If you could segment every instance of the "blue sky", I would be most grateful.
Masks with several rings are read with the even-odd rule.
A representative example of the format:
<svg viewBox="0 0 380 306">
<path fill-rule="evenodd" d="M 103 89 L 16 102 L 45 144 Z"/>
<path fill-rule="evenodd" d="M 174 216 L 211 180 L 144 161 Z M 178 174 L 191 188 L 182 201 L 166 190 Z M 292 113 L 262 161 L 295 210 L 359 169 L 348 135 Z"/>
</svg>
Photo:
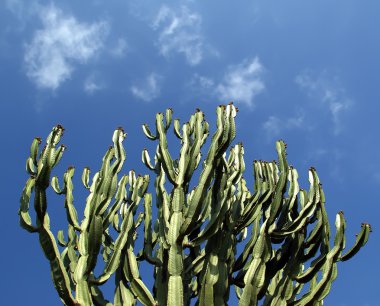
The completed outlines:
<svg viewBox="0 0 380 306">
<path fill-rule="evenodd" d="M 367 246 L 354 259 L 338 265 L 338 276 L 326 301 L 326 305 L 379 305 L 377 287 L 379 240 L 380 157 L 379 153 L 380 75 L 379 1 L 303 1 L 299 0 L 279 1 L 157 1 L 149 0 L 71 1 L 3 0 L 0 5 L 0 102 L 2 118 L 0 125 L 3 162 L 3 250 L 1 257 L 3 275 L 0 280 L 3 305 L 60 305 L 51 281 L 48 264 L 41 251 L 36 235 L 28 234 L 19 227 L 17 214 L 20 194 L 27 177 L 25 163 L 31 141 L 36 136 L 46 137 L 53 126 L 60 122 L 66 129 L 63 142 L 68 148 L 55 174 L 62 175 L 68 165 L 76 165 L 75 202 L 81 212 L 86 195 L 79 181 L 82 167 L 88 166 L 96 172 L 116 127 L 123 126 L 128 134 L 125 144 L 127 155 L 125 171 L 133 169 L 141 173 L 148 173 L 139 160 L 143 147 L 154 148 L 141 131 L 141 123 L 154 124 L 155 113 L 172 106 L 175 116 L 184 121 L 199 107 L 206 113 L 206 117 L 213 125 L 216 106 L 233 100 L 240 110 L 237 117 L 237 141 L 244 142 L 247 168 L 248 172 L 254 159 L 272 160 L 276 157 L 275 140 L 284 139 L 288 144 L 288 161 L 298 169 L 302 186 L 307 188 L 307 168 L 316 166 L 327 197 L 327 210 L 332 221 L 339 210 L 344 210 L 348 225 L 347 232 L 349 246 L 363 221 L 371 223 L 374 231 Z M 54 231 L 65 226 L 62 199 L 52 195 L 49 206 Z"/>
</svg>

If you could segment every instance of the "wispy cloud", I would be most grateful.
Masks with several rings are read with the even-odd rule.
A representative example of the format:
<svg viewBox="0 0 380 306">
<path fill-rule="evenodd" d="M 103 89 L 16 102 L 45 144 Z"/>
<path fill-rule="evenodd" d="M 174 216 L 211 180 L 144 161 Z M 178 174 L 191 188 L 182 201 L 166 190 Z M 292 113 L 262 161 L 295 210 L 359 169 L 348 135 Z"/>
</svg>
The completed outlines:
<svg viewBox="0 0 380 306">
<path fill-rule="evenodd" d="M 243 103 L 249 107 L 253 107 L 255 102 L 254 98 L 266 88 L 262 79 L 263 67 L 258 57 L 251 59 L 245 59 L 242 63 L 228 67 L 227 72 L 225 73 L 223 81 L 216 86 L 216 92 L 219 98 L 226 101 L 234 101 L 238 103 Z"/>
<path fill-rule="evenodd" d="M 42 9 L 39 16 L 43 24 L 43 28 L 35 32 L 32 41 L 26 45 L 26 51 L 24 57 L 27 75 L 39 88 L 43 88 L 55 90 L 65 81 L 69 79 L 74 69 L 74 64 L 80 63 L 81 64 L 85 63 L 96 56 L 98 52 L 102 49 L 105 37 L 108 35 L 109 27 L 108 23 L 103 21 L 90 24 L 78 22 L 75 17 L 64 13 L 59 9 L 52 5 Z"/>
<path fill-rule="evenodd" d="M 215 88 L 215 81 L 211 78 L 195 73 L 192 77 L 188 84 L 192 89 L 200 89 L 201 91 L 206 90 L 209 92 L 210 90 Z"/>
<path fill-rule="evenodd" d="M 343 128 L 342 119 L 343 114 L 347 112 L 351 108 L 353 101 L 347 96 L 346 91 L 342 86 L 338 77 L 332 77 L 325 72 L 318 75 L 310 71 L 306 71 L 296 76 L 295 81 L 299 86 L 299 87 L 305 91 L 310 98 L 319 102 L 322 107 L 327 108 L 333 122 L 333 131 L 335 135 L 340 134 Z"/>
<path fill-rule="evenodd" d="M 85 80 L 83 86 L 84 90 L 87 94 L 92 95 L 97 92 L 105 88 L 105 85 L 103 81 L 101 81 L 98 75 L 94 73 L 91 73 Z"/>
<path fill-rule="evenodd" d="M 162 80 L 161 76 L 155 73 L 150 73 L 143 81 L 131 86 L 130 90 L 134 96 L 146 102 L 149 102 L 158 97 L 160 93 L 160 84 Z"/>
<path fill-rule="evenodd" d="M 126 40 L 123 38 L 119 38 L 117 41 L 117 42 L 114 47 L 110 50 L 110 53 L 115 57 L 119 58 L 124 57 L 127 51 L 128 47 Z"/>
<path fill-rule="evenodd" d="M 201 17 L 198 13 L 190 11 L 186 6 L 183 6 L 178 10 L 173 9 L 165 5 L 162 5 L 152 24 L 152 28 L 159 33 L 157 44 L 161 54 L 166 57 L 169 57 L 173 52 L 182 53 L 190 65 L 197 65 L 202 61 L 203 55 L 203 47 L 204 42 L 201 33 Z"/>
<path fill-rule="evenodd" d="M 34 9 L 35 9 L 37 5 L 37 1 L 27 1 L 27 2 L 20 0 L 5 0 L 5 7 L 14 15 L 18 18 L 20 19 L 24 19 L 25 18 L 32 13 L 34 13 Z"/>
<path fill-rule="evenodd" d="M 281 132 L 292 129 L 297 128 L 305 127 L 304 116 L 302 113 L 297 116 L 285 119 L 282 119 L 276 116 L 271 116 L 263 123 L 262 127 L 267 135 L 268 139 L 272 139 L 272 138 L 280 136 Z"/>
</svg>

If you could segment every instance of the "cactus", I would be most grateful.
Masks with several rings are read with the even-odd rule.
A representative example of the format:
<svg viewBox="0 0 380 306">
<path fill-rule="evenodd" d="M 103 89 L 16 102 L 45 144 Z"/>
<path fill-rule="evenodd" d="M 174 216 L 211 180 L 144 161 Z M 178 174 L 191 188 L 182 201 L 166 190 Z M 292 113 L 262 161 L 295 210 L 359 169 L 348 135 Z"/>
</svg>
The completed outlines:
<svg viewBox="0 0 380 306">
<path fill-rule="evenodd" d="M 158 142 L 153 163 L 146 148 L 142 153 L 142 161 L 154 176 L 154 196 L 149 191 L 150 175 L 136 175 L 132 169 L 127 175 L 121 172 L 126 156 L 123 144 L 126 135 L 122 128 L 116 129 L 112 137 L 113 143 L 104 156 L 100 170 L 93 175 L 90 183 L 90 170 L 86 167 L 82 174 L 83 185 L 88 191 L 83 220 L 79 220 L 73 201 L 73 167 L 69 167 L 63 176 L 62 187 L 57 177 L 51 177 L 53 169 L 61 159 L 65 146 L 57 146 L 65 130 L 59 125 L 54 127 L 40 153 L 41 138 L 34 138 L 26 167 L 30 175 L 22 193 L 19 213 L 21 226 L 29 232 L 38 234 L 42 249 L 50 264 L 53 282 L 63 305 L 136 305 L 137 301 L 145 305 L 190 305 L 195 298 L 197 305 L 227 305 L 230 297 L 230 287 L 234 286 L 240 306 L 257 305 L 260 300 L 262 305 L 321 305 L 337 275 L 337 263 L 351 258 L 366 244 L 371 228 L 369 224 L 363 224 L 353 246 L 345 252 L 345 221 L 342 211 L 336 215 L 334 240 L 330 240 L 331 232 L 325 208 L 325 196 L 315 168 L 309 170 L 310 190 L 299 189 L 297 170 L 287 164 L 286 144 L 281 140 L 276 143 L 278 162 L 253 161 L 254 187 L 250 192 L 245 177 L 244 146 L 240 143 L 231 146 L 236 134 L 235 121 L 237 108 L 232 104 L 217 107 L 217 128 L 203 160 L 202 149 L 209 135 L 209 126 L 199 109 L 181 126 L 179 119 L 174 120 L 174 134 L 180 139 L 181 147 L 178 159 L 173 159 L 168 149 L 167 133 L 172 123 L 172 110 L 156 114 L 156 132 L 152 132 L 147 125 L 143 125 L 143 130 L 148 139 Z M 51 232 L 46 192 L 50 185 L 58 195 L 63 195 L 68 225 L 66 233 L 59 231 L 56 236 Z M 140 275 L 140 267 L 144 261 L 154 267 L 154 288 L 148 289 Z M 103 295 L 100 288 L 114 274 L 115 284 L 114 298 L 109 301 Z M 36 219 L 33 223 L 28 209 L 33 194 Z M 143 233 L 144 239 L 140 250 L 136 246 L 137 232 Z M 105 261 L 98 275 L 94 271 L 99 259 Z M 153 203 L 157 209 L 153 220 Z"/>
</svg>

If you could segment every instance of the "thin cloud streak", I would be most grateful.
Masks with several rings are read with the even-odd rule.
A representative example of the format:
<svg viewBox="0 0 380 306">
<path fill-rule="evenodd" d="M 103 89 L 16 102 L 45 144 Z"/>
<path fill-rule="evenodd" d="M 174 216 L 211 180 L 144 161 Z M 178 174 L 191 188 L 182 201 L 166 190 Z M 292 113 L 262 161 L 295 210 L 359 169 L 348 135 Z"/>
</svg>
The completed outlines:
<svg viewBox="0 0 380 306">
<path fill-rule="evenodd" d="M 313 100 L 317 100 L 322 107 L 327 107 L 333 123 L 333 131 L 334 135 L 338 135 L 342 132 L 343 128 L 342 118 L 345 113 L 348 112 L 353 104 L 353 102 L 347 95 L 345 89 L 341 86 L 338 77 L 332 78 L 324 73 L 316 77 L 309 70 L 296 76 L 295 81 L 298 86 Z"/>
<path fill-rule="evenodd" d="M 105 84 L 101 81 L 100 81 L 98 76 L 97 75 L 93 73 L 94 74 L 91 74 L 85 79 L 83 87 L 84 91 L 89 95 L 92 95 L 99 91 L 103 90 L 105 88 Z"/>
<path fill-rule="evenodd" d="M 268 139 L 273 139 L 274 137 L 278 137 L 281 133 L 282 132 L 286 130 L 290 130 L 296 128 L 300 128 L 305 126 L 304 117 L 303 113 L 299 115 L 294 117 L 293 117 L 285 119 L 282 119 L 276 116 L 271 116 L 263 123 L 262 127 L 266 134 Z"/>
</svg>

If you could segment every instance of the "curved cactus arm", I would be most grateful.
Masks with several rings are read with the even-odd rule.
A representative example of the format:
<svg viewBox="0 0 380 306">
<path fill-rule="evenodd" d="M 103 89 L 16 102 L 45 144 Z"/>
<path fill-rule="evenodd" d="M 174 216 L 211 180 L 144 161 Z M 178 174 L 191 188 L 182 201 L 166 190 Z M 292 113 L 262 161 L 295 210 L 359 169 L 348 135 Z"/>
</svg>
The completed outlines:
<svg viewBox="0 0 380 306">
<path fill-rule="evenodd" d="M 193 115 L 195 116 L 193 144 L 191 146 L 189 157 L 189 165 L 187 168 L 185 176 L 185 182 L 189 182 L 195 170 L 198 166 L 200 162 L 201 157 L 201 153 L 200 151 L 205 142 L 207 138 L 209 133 L 208 128 L 208 123 L 204 119 L 204 114 L 200 110 L 196 110 L 198 111 Z"/>
<path fill-rule="evenodd" d="M 152 255 L 152 249 L 153 251 L 152 242 L 152 225 L 151 227 L 152 221 L 152 196 L 149 192 L 144 195 L 144 247 L 143 251 L 144 257 L 149 263 L 160 266 L 162 264 L 161 260 L 160 260 Z"/>
<path fill-rule="evenodd" d="M 131 248 L 133 248 L 129 244 L 126 251 L 126 256 L 123 267 L 124 275 L 130 284 L 131 291 L 142 304 L 148 306 L 153 306 L 157 304 L 153 296 L 149 290 L 146 286 L 142 281 L 140 277 L 139 270 L 136 258 Z"/>
<path fill-rule="evenodd" d="M 90 289 L 87 280 L 83 279 L 79 279 L 76 285 L 76 298 L 77 300 L 79 305 L 88 306 L 94 305 L 93 304 L 92 297 L 90 293 Z"/>
<path fill-rule="evenodd" d="M 147 138 L 151 140 L 155 140 L 159 137 L 158 136 L 154 136 L 150 130 L 148 124 L 143 124 L 142 127 L 144 133 Z"/>
<path fill-rule="evenodd" d="M 261 289 L 264 285 L 265 279 L 266 263 L 270 258 L 272 251 L 271 247 L 270 240 L 266 233 L 268 224 L 268 219 L 261 226 L 259 236 L 254 246 L 252 258 L 249 264 L 248 269 L 244 274 L 244 287 L 242 292 L 242 296 L 239 302 L 239 306 L 244 306 L 253 305 L 257 304 L 257 297 Z"/>
<path fill-rule="evenodd" d="M 93 302 L 95 306 L 117 306 L 115 305 L 114 305 L 109 301 L 105 299 L 102 293 L 98 287 L 94 285 L 91 285 L 90 287 L 90 291 L 92 299 Z"/>
<path fill-rule="evenodd" d="M 156 167 L 151 164 L 151 159 L 149 155 L 148 151 L 145 147 L 142 152 L 142 161 L 147 168 L 151 170 L 155 170 Z"/>
<path fill-rule="evenodd" d="M 114 247 L 114 250 L 101 275 L 97 278 L 92 277 L 91 282 L 95 284 L 101 284 L 105 283 L 114 272 L 115 272 L 119 265 L 123 250 L 127 242 L 128 237 L 132 234 L 131 231 L 133 227 L 133 223 L 132 210 L 135 206 L 134 203 L 128 207 L 126 212 L 121 226 L 121 230 L 120 234 L 116 240 Z"/>
<path fill-rule="evenodd" d="M 309 268 L 305 271 L 298 275 L 294 278 L 297 282 L 302 283 L 306 283 L 310 281 L 320 270 L 326 261 L 326 255 L 325 253 L 321 253 L 320 256 L 313 261 L 312 262 Z"/>
<path fill-rule="evenodd" d="M 278 155 L 280 172 L 280 175 L 274 191 L 273 201 L 270 205 L 269 225 L 272 225 L 277 217 L 281 207 L 283 195 L 286 189 L 286 185 L 289 169 L 288 164 L 286 158 L 286 144 L 281 140 L 276 142 L 276 147 Z"/>
<path fill-rule="evenodd" d="M 341 212 L 337 214 L 335 223 L 336 227 L 336 233 L 334 241 L 334 247 L 327 253 L 326 257 L 325 262 L 322 267 L 322 277 L 315 287 L 310 290 L 300 298 L 289 304 L 292 305 L 303 306 L 310 305 L 314 305 L 314 301 L 321 301 L 328 293 L 330 289 L 331 284 L 336 277 L 337 273 L 337 267 L 336 262 L 340 255 L 343 248 L 344 238 L 345 225 L 345 221 L 342 213 Z"/>
<path fill-rule="evenodd" d="M 58 162 L 63 151 L 61 148 L 60 153 L 57 157 L 57 151 L 56 146 L 60 140 L 60 139 L 63 134 L 64 128 L 60 125 L 56 125 L 52 130 L 52 131 L 47 138 L 46 144 L 42 151 L 37 163 L 36 187 L 41 190 L 45 190 L 49 185 L 50 178 L 50 174 L 52 169 Z M 42 219 L 46 208 L 40 207 L 37 212 L 40 219 Z"/>
<path fill-rule="evenodd" d="M 63 263 L 57 246 L 53 235 L 49 229 L 44 225 L 39 228 L 39 233 L 40 243 L 45 255 L 49 261 L 52 273 L 53 282 L 58 293 L 65 305 L 72 306 L 77 305 L 77 302 L 74 298 L 71 293 L 72 289 L 70 285 L 70 281 Z"/>
<path fill-rule="evenodd" d="M 213 185 L 213 193 L 217 196 L 211 197 L 214 199 L 211 203 L 211 217 L 209 221 L 206 225 L 204 229 L 200 232 L 198 236 L 189 243 L 194 246 L 195 246 L 200 244 L 215 234 L 218 230 L 227 212 L 228 206 L 228 200 L 231 194 L 232 190 L 231 186 L 232 182 L 231 181 L 227 182 L 227 175 L 221 175 L 220 181 L 216 178 L 217 183 Z"/>
<path fill-rule="evenodd" d="M 309 217 L 312 216 L 316 208 L 316 203 L 314 202 L 309 202 L 299 213 L 298 217 L 292 221 L 292 223 L 288 226 L 279 230 L 275 230 L 270 234 L 274 237 L 277 238 L 281 238 L 296 232 L 302 229 L 306 225 L 309 220 Z"/>
<path fill-rule="evenodd" d="M 174 185 L 176 185 L 176 181 L 177 175 L 174 166 L 173 160 L 168 149 L 168 144 L 166 134 L 166 130 L 163 123 L 163 114 L 159 112 L 156 116 L 156 127 L 158 135 L 159 143 L 159 152 L 161 156 L 161 160 L 163 168 L 164 168 L 170 182 Z"/>
<path fill-rule="evenodd" d="M 255 219 L 253 224 L 249 241 L 245 245 L 244 249 L 235 262 L 233 267 L 233 271 L 237 271 L 243 268 L 243 267 L 246 263 L 248 258 L 252 252 L 259 234 L 260 228 L 260 217 L 259 217 Z"/>
<path fill-rule="evenodd" d="M 42 141 L 40 137 L 35 137 L 33 140 L 32 144 L 30 148 L 30 155 L 31 161 L 32 161 L 34 166 L 37 167 L 38 159 L 38 157 L 39 147 Z"/>
<path fill-rule="evenodd" d="M 115 201 L 109 209 L 107 214 L 103 219 L 103 227 L 104 229 L 108 228 L 111 223 L 115 220 L 115 217 L 118 217 L 117 213 L 121 208 L 123 203 L 125 203 L 125 199 L 127 194 L 126 185 L 128 184 L 129 178 L 127 175 L 123 175 L 118 184 L 118 186 L 115 197 Z"/>
<path fill-rule="evenodd" d="M 122 276 L 122 266 L 120 266 L 116 272 L 115 281 L 116 286 L 115 290 L 114 301 L 114 306 L 135 306 L 137 301 L 135 297 L 131 291 L 130 287 L 127 283 L 126 285 L 126 281 Z"/>
<path fill-rule="evenodd" d="M 64 234 L 62 230 L 59 230 L 57 234 L 57 240 L 59 245 L 63 247 L 67 247 L 68 241 L 67 243 L 64 237 Z"/>
<path fill-rule="evenodd" d="M 173 123 L 174 132 L 175 136 L 181 140 L 182 138 L 182 136 L 180 130 L 180 120 L 178 119 L 174 119 L 174 125 Z"/>
<path fill-rule="evenodd" d="M 77 230 L 80 232 L 81 228 L 78 222 L 77 212 L 73 204 L 73 186 L 72 179 L 75 170 L 74 167 L 69 167 L 65 174 L 64 175 L 64 180 L 65 186 L 64 190 L 65 196 L 65 204 L 67 219 L 70 224 Z"/>
<path fill-rule="evenodd" d="M 81 179 L 82 181 L 82 183 L 86 189 L 90 190 L 89 179 L 90 173 L 90 169 L 89 167 L 85 167 L 82 173 Z"/>
<path fill-rule="evenodd" d="M 344 261 L 348 260 L 354 256 L 367 242 L 369 237 L 369 233 L 371 232 L 371 227 L 369 224 L 363 223 L 361 229 L 361 230 L 358 235 L 357 233 L 355 244 L 350 248 L 352 249 L 349 250 L 339 258 L 340 261 Z"/>
<path fill-rule="evenodd" d="M 190 127 L 188 123 L 185 123 L 182 128 L 183 130 L 182 145 L 180 151 L 180 156 L 178 164 L 178 174 L 176 177 L 176 185 L 181 186 L 183 186 L 187 169 L 189 165 L 190 160 L 192 159 L 189 152 L 190 150 Z"/>
<path fill-rule="evenodd" d="M 31 215 L 30 217 L 29 211 L 29 207 L 31 195 L 35 185 L 35 179 L 34 177 L 30 177 L 27 181 L 23 190 L 22 195 L 20 199 L 20 208 L 18 213 L 20 217 L 20 225 L 26 230 L 31 233 L 37 232 L 38 231 L 38 227 L 32 224 Z"/>
<path fill-rule="evenodd" d="M 65 191 L 65 190 L 60 188 L 59 183 L 58 177 L 57 176 L 53 176 L 55 177 L 52 177 L 51 181 L 51 185 L 56 194 L 60 195 L 64 193 Z"/>
<path fill-rule="evenodd" d="M 165 115 L 165 130 L 167 131 L 169 129 L 172 122 L 172 118 L 173 112 L 172 108 L 168 108 L 167 110 L 166 108 Z"/>
</svg>

